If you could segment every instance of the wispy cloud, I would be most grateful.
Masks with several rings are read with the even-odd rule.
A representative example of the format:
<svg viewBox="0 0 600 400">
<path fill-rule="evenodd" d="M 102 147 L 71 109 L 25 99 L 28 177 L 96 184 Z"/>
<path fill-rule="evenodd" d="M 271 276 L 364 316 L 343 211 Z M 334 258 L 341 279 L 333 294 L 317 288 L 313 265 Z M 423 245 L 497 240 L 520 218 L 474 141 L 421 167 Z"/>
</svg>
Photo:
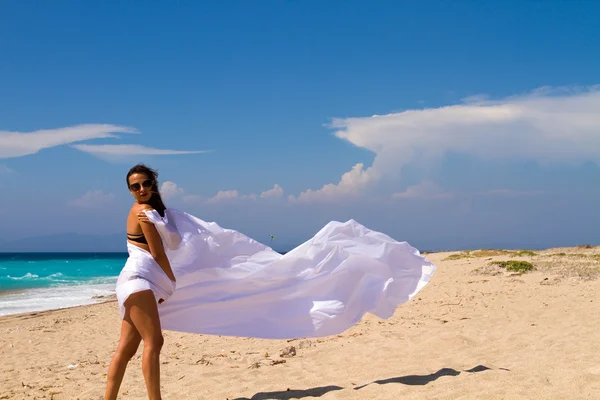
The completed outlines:
<svg viewBox="0 0 600 400">
<path fill-rule="evenodd" d="M 405 191 L 396 193 L 391 196 L 395 198 L 406 199 L 434 199 L 449 198 L 453 196 L 453 193 L 445 192 L 439 187 L 434 183 L 430 181 L 424 181 L 416 185 L 409 186 Z"/>
<path fill-rule="evenodd" d="M 34 154 L 44 149 L 92 139 L 107 138 L 113 138 L 117 137 L 114 133 L 120 133 L 135 134 L 139 133 L 135 128 L 106 124 L 85 124 L 68 127 L 53 129 L 48 129 L 29 132 L 18 132 L 0 131 L 0 158 L 8 158 L 19 157 Z"/>
<path fill-rule="evenodd" d="M 4 175 L 13 174 L 15 171 L 7 166 L 2 164 L 0 164 L 0 175 Z"/>
<path fill-rule="evenodd" d="M 83 124 L 63 128 L 40 130 L 32 132 L 18 132 L 0 131 L 0 158 L 12 158 L 35 154 L 44 149 L 59 146 L 68 145 L 79 150 L 110 161 L 113 160 L 126 159 L 131 156 L 174 155 L 207 153 L 213 150 L 180 150 L 162 149 L 133 144 L 84 144 L 79 142 L 95 139 L 110 138 L 119 138 L 118 134 L 140 134 L 136 128 L 107 124 Z"/>
<path fill-rule="evenodd" d="M 495 190 L 490 190 L 480 193 L 480 195 L 485 196 L 511 197 L 526 197 L 535 196 L 539 195 L 546 194 L 546 192 L 538 190 L 521 191 L 517 190 L 509 189 L 493 189 Z"/>
<path fill-rule="evenodd" d="M 103 144 L 99 145 L 77 144 L 70 147 L 92 154 L 96 156 L 105 157 L 115 156 L 116 157 L 124 156 L 147 155 L 171 155 L 194 154 L 207 153 L 212 151 L 210 150 L 181 150 L 161 149 L 132 144 Z"/>
<path fill-rule="evenodd" d="M 80 208 L 95 208 L 105 206 L 113 202 L 116 196 L 112 193 L 105 193 L 100 190 L 90 190 L 80 197 L 69 202 L 69 205 Z"/>
<path fill-rule="evenodd" d="M 308 190 L 298 195 L 298 200 L 309 200 L 338 199 L 366 190 L 384 179 L 397 178 L 403 166 L 409 163 L 417 163 L 426 168 L 441 161 L 447 153 L 452 152 L 471 155 L 483 159 L 506 159 L 517 158 L 537 161 L 541 163 L 564 162 L 600 161 L 600 86 L 582 88 L 569 87 L 561 88 L 544 87 L 527 94 L 514 96 L 499 100 L 491 100 L 485 96 L 473 96 L 458 104 L 444 107 L 409 110 L 397 113 L 367 117 L 335 118 L 329 126 L 335 130 L 335 136 L 374 153 L 375 157 L 373 164 L 366 168 L 361 164 L 357 164 L 336 183 L 327 184 L 317 190 Z"/>
</svg>

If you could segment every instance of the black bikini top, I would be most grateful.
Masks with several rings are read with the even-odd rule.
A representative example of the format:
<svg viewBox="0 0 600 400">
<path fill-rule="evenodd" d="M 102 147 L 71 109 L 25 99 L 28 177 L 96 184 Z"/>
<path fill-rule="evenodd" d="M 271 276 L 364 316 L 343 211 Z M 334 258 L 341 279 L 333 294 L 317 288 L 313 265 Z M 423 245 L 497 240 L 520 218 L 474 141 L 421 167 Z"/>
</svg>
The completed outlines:
<svg viewBox="0 0 600 400">
<path fill-rule="evenodd" d="M 133 234 L 127 233 L 127 238 L 132 241 L 145 244 L 148 244 L 147 240 L 142 232 L 142 234 Z"/>
</svg>

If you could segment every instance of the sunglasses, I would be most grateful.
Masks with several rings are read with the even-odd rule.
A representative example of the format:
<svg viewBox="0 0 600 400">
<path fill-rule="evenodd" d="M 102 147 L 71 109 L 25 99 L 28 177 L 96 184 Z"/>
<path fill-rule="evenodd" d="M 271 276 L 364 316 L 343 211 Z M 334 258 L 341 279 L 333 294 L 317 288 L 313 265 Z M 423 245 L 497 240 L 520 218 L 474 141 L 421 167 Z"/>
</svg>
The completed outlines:
<svg viewBox="0 0 600 400">
<path fill-rule="evenodd" d="M 141 189 L 141 187 L 147 188 L 151 188 L 154 182 L 150 179 L 143 181 L 140 186 L 140 183 L 136 183 L 129 185 L 130 190 L 137 192 Z"/>
</svg>

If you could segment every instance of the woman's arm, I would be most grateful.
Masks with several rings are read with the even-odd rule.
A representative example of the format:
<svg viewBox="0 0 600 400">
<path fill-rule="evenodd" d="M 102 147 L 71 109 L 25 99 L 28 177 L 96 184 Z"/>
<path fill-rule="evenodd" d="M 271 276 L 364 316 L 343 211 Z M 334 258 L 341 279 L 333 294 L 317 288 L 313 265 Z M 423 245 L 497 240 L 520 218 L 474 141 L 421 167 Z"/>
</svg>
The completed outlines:
<svg viewBox="0 0 600 400">
<path fill-rule="evenodd" d="M 171 280 L 176 281 L 175 277 L 164 249 L 160 235 L 153 223 L 146 218 L 138 219 L 143 233 L 148 243 L 151 255 L 164 271 Z M 148 205 L 143 205 L 137 211 L 149 210 L 153 209 Z"/>
</svg>

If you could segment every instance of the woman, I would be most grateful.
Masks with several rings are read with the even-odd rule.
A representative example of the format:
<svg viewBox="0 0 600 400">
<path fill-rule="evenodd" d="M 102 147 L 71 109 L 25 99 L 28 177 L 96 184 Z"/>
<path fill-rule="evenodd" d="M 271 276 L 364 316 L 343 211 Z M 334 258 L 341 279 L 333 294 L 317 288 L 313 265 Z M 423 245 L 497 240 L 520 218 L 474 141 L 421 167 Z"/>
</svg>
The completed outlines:
<svg viewBox="0 0 600 400">
<path fill-rule="evenodd" d="M 124 307 L 120 340 L 108 370 L 105 399 L 116 399 L 128 363 L 135 354 L 142 339 L 144 343 L 142 369 L 150 399 L 161 399 L 160 390 L 160 368 L 159 355 L 164 342 L 157 306 L 165 300 L 160 294 L 165 291 L 170 292 L 174 290 L 176 279 L 165 252 L 161 238 L 156 228 L 144 214 L 144 210 L 155 210 L 163 217 L 166 209 L 158 190 L 157 172 L 143 165 L 136 165 L 126 174 L 128 188 L 135 200 L 127 219 L 127 244 L 130 256 L 118 280 L 118 295 Z M 145 279 L 149 268 L 154 270 L 152 275 L 163 274 L 163 279 Z"/>
<path fill-rule="evenodd" d="M 150 399 L 160 399 L 159 370 L 159 355 L 163 340 L 161 329 L 192 333 L 259 338 L 284 339 L 331 336 L 353 327 L 367 312 L 384 319 L 391 317 L 399 305 L 410 300 L 428 283 L 436 268 L 406 242 L 399 242 L 380 232 L 371 230 L 353 220 L 343 222 L 331 221 L 307 241 L 283 255 L 263 244 L 236 231 L 165 206 L 159 194 L 156 172 L 143 165 L 135 165 L 127 175 L 128 188 L 136 201 L 131 210 L 127 224 L 129 257 L 117 281 L 116 292 L 122 319 L 121 339 L 109 369 L 105 399 L 115 399 L 127 365 L 142 339 L 145 343 L 142 367 Z"/>
</svg>

